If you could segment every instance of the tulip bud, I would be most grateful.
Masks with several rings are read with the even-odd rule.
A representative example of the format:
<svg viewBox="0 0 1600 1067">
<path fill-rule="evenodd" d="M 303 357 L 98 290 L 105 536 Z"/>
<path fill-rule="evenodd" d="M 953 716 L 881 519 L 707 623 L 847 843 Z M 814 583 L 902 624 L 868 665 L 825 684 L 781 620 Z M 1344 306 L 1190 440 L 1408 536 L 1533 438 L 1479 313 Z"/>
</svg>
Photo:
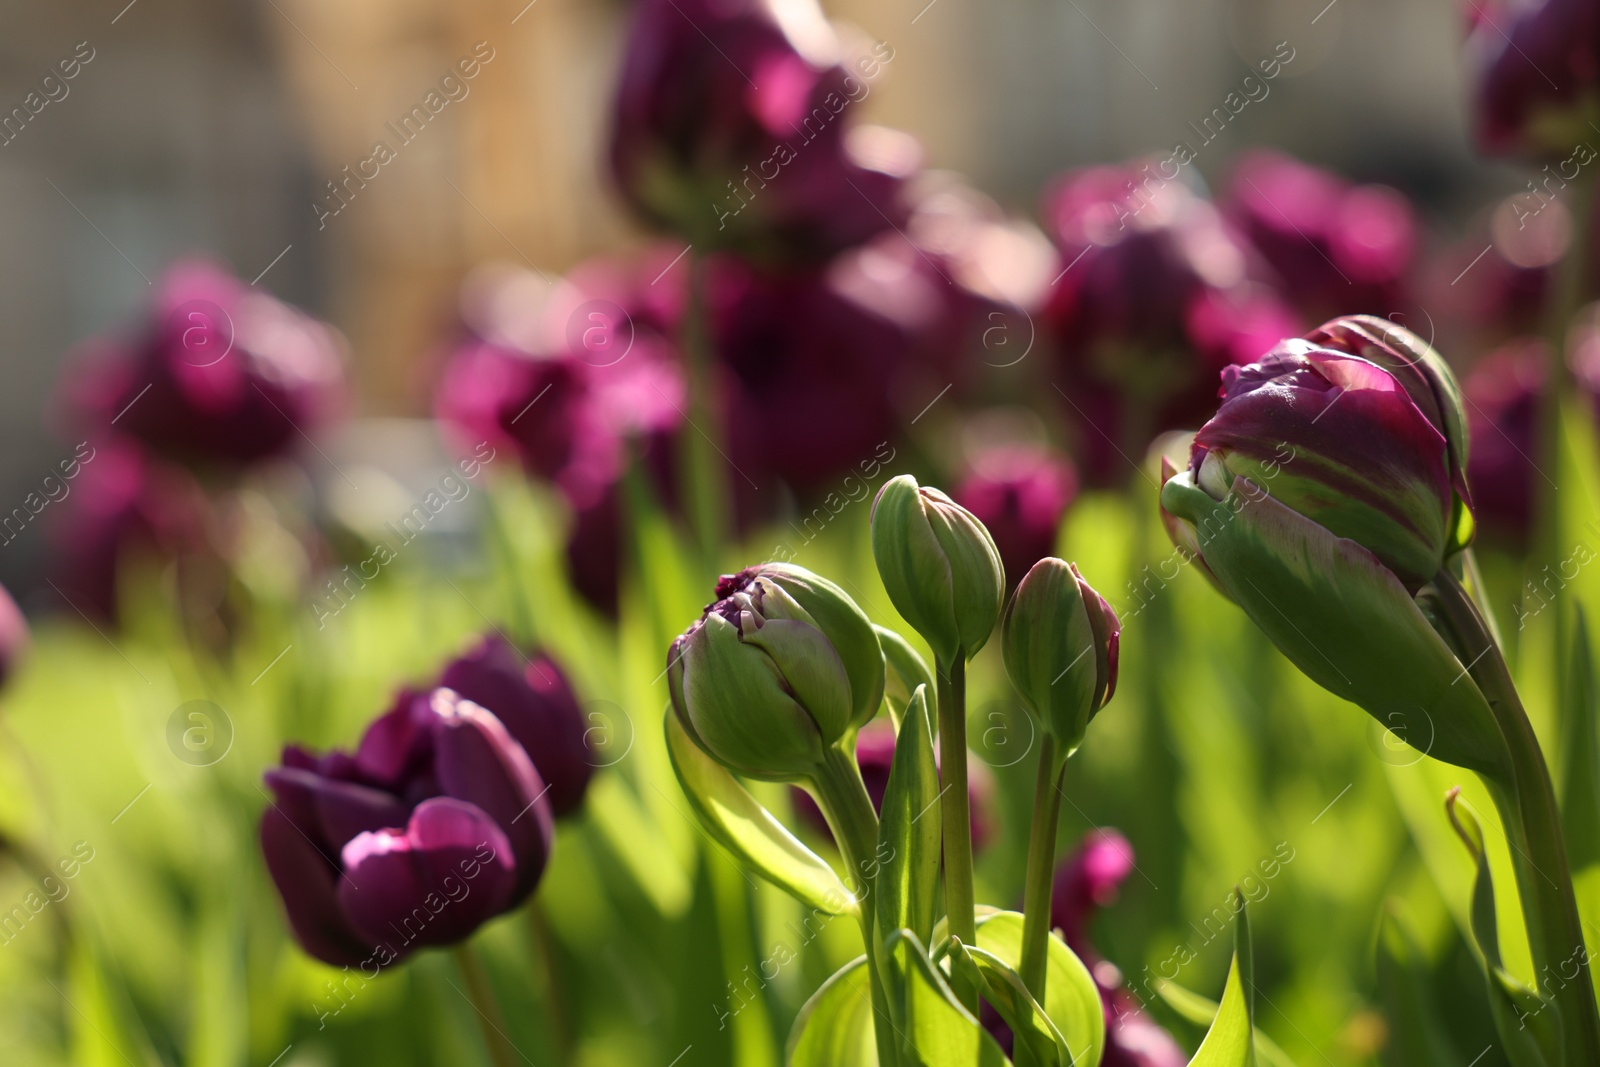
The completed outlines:
<svg viewBox="0 0 1600 1067">
<path fill-rule="evenodd" d="M 879 572 L 894 607 L 929 644 L 941 666 L 955 663 L 957 656 L 971 658 L 986 644 L 1000 615 L 1005 586 L 1002 562 L 992 537 L 978 518 L 937 489 L 919 486 L 911 475 L 901 475 L 884 484 L 875 499 L 871 516 L 872 548 Z"/>
<path fill-rule="evenodd" d="M 837 744 L 874 716 L 882 700 L 885 681 L 881 647 L 869 621 L 849 597 L 830 582 L 799 567 L 771 563 L 719 579 L 716 602 L 671 646 L 667 675 L 673 706 L 686 730 L 703 750 L 736 772 L 758 779 L 792 781 L 813 775 L 821 766 L 824 747 Z"/>
<path fill-rule="evenodd" d="M 1074 566 L 1052 556 L 1035 564 L 1021 581 L 1006 610 L 1002 626 L 1002 649 L 1007 673 L 1031 713 L 1060 745 L 1062 758 L 1079 746 L 1089 721 L 1109 701 L 1115 690 L 1121 624 L 1111 606 L 1085 581 Z"/>
</svg>

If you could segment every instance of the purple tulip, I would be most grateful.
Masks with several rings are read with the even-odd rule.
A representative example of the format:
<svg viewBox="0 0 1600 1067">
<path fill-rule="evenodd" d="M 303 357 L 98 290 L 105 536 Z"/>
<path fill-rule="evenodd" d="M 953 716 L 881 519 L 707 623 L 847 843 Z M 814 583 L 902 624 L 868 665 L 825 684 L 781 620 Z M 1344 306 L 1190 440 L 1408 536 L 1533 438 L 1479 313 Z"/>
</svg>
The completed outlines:
<svg viewBox="0 0 1600 1067">
<path fill-rule="evenodd" d="M 594 768 L 585 739 L 585 721 L 575 693 L 555 661 L 539 650 L 526 657 L 499 634 L 488 634 L 444 669 L 438 683 L 494 714 L 529 755 L 547 787 L 550 806 L 557 819 L 578 810 Z"/>
<path fill-rule="evenodd" d="M 418 948 L 460 942 L 488 920 L 520 904 L 536 888 L 552 844 L 553 818 L 542 780 L 527 754 L 495 716 L 446 688 L 425 692 L 403 691 L 392 710 L 369 725 L 354 755 L 337 750 L 319 758 L 294 745 L 284 748 L 283 764 L 264 775 L 276 798 L 261 815 L 262 850 L 296 937 L 308 953 L 335 966 L 368 963 L 386 967 Z"/>
<path fill-rule="evenodd" d="M 1051 293 L 1042 324 L 1056 351 L 1058 380 L 1069 421 L 1078 428 L 1080 469 L 1089 485 L 1106 486 L 1126 481 L 1150 439 L 1162 431 L 1194 425 L 1214 405 L 1217 374 L 1226 365 L 1248 362 L 1282 335 L 1299 331 L 1293 315 L 1259 279 L 1265 273 L 1254 252 L 1222 220 L 1217 210 L 1180 180 L 1161 180 L 1156 164 L 1091 167 L 1062 177 L 1045 196 L 1044 225 L 1058 246 L 1064 267 Z"/>
<path fill-rule="evenodd" d="M 1346 311 L 1384 315 L 1401 310 L 1408 302 L 1406 279 L 1416 243 L 1416 224 L 1411 205 L 1401 193 L 1381 185 L 1353 186 L 1338 176 L 1274 151 L 1254 150 L 1239 163 L 1231 185 L 1228 215 L 1272 266 L 1298 310 L 1317 322 Z"/>
<path fill-rule="evenodd" d="M 1474 76 L 1473 101 L 1475 135 L 1480 149 L 1490 155 L 1564 156 L 1590 137 L 1586 121 L 1594 106 L 1600 77 L 1600 11 L 1591 0 L 1545 0 L 1539 3 L 1512 4 L 1490 0 L 1474 0 L 1468 4 L 1471 29 L 1467 47 Z"/>
<path fill-rule="evenodd" d="M 1059 526 L 1077 491 L 1077 475 L 1067 457 L 1046 449 L 1027 446 L 1006 446 L 987 449 L 973 460 L 971 473 L 954 491 L 953 498 L 979 518 L 991 533 L 1005 568 L 1008 589 L 1013 589 L 1035 563 L 1054 554 Z"/>
<path fill-rule="evenodd" d="M 853 152 L 846 130 L 854 107 L 893 53 L 884 46 L 845 67 L 837 61 L 842 45 L 815 6 L 806 1 L 779 6 L 766 0 L 642 0 L 633 19 L 616 103 L 610 150 L 612 172 L 624 196 L 643 217 L 692 241 L 697 249 L 733 249 L 766 261 L 822 260 L 906 219 L 901 196 L 902 177 Z"/>
<path fill-rule="evenodd" d="M 857 736 L 856 757 L 867 791 L 875 810 L 881 811 L 892 765 L 896 739 L 893 727 L 888 721 L 879 721 L 864 727 Z M 995 832 L 994 783 L 983 764 L 969 762 L 969 805 L 974 852 L 981 851 L 993 838 Z M 831 831 L 821 810 L 806 791 L 794 787 L 790 793 L 796 815 L 820 834 L 831 836 Z"/>
<path fill-rule="evenodd" d="M 285 454 L 332 415 L 341 395 L 341 339 L 329 327 L 248 286 L 207 261 L 189 260 L 172 266 L 161 279 L 145 322 L 129 341 L 103 339 L 90 347 L 89 366 L 69 387 L 69 397 L 93 428 L 102 432 L 115 420 L 116 430 L 144 444 L 154 455 L 201 470 L 233 469 Z"/>
<path fill-rule="evenodd" d="M 4 587 L 0 587 L 0 687 L 4 686 L 14 674 L 19 662 L 26 655 L 30 642 L 30 632 L 25 618 L 14 600 Z"/>
<path fill-rule="evenodd" d="M 1134 868 L 1134 854 L 1130 844 L 1117 830 L 1101 829 L 1087 835 L 1074 853 L 1057 868 L 1053 885 L 1051 923 L 1090 970 L 1100 991 L 1107 1027 L 1107 1043 L 1101 1063 L 1105 1067 L 1183 1067 L 1189 1060 L 1170 1035 L 1146 1014 L 1138 997 L 1125 984 L 1121 971 L 1100 955 L 1089 938 L 1089 924 L 1098 910 L 1114 902 L 1120 886 Z"/>
</svg>

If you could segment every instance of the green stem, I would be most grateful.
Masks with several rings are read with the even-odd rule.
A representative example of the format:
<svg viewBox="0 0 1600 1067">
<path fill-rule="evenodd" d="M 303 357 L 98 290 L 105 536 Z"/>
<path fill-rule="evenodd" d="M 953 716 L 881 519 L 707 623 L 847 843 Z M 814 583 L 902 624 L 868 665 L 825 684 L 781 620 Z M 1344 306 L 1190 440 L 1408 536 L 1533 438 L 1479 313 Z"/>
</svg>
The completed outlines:
<svg viewBox="0 0 1600 1067">
<path fill-rule="evenodd" d="M 543 970 L 552 1035 L 558 1051 L 559 1063 L 566 1064 L 572 1061 L 575 1044 L 569 1003 L 561 976 L 554 938 L 538 896 L 537 893 L 529 899 L 526 909 L 532 952 Z"/>
<path fill-rule="evenodd" d="M 494 1067 L 516 1067 L 518 1053 L 506 1035 L 504 1016 L 493 993 L 488 976 L 480 960 L 468 943 L 460 943 L 453 951 L 467 986 L 467 996 L 474 1009 Z"/>
<path fill-rule="evenodd" d="M 1540 993 L 1559 1002 L 1569 1062 L 1600 1064 L 1600 1018 L 1553 785 L 1536 736 L 1500 652 L 1467 592 L 1448 570 L 1441 570 L 1435 582 L 1448 621 L 1470 661 L 1469 672 L 1491 706 L 1506 746 L 1511 771 L 1506 781 L 1486 777 L 1509 841 Z M 1561 973 L 1568 962 L 1578 963 L 1578 975 L 1555 990 L 1546 981 L 1551 966 Z"/>
<path fill-rule="evenodd" d="M 701 254 L 691 251 L 687 260 L 688 280 L 687 299 L 681 331 L 681 345 L 687 382 L 690 427 L 680 434 L 680 466 L 688 491 L 691 524 L 705 563 L 714 570 L 720 562 L 728 514 L 726 477 L 721 467 L 726 461 L 722 453 L 722 414 L 716 399 L 716 376 L 708 324 L 706 301 L 706 260 Z"/>
<path fill-rule="evenodd" d="M 531 606 L 521 579 L 520 561 L 503 512 L 504 506 L 495 489 L 491 487 L 486 496 L 486 523 L 491 541 L 504 569 L 502 583 L 510 602 L 510 611 L 516 640 L 525 647 L 536 644 Z"/>
<path fill-rule="evenodd" d="M 1028 851 L 1024 898 L 1024 923 L 1020 975 L 1035 1000 L 1043 1005 L 1046 987 L 1049 932 L 1051 928 L 1051 894 L 1060 807 L 1059 780 L 1064 773 L 1065 761 L 1057 758 L 1055 738 L 1045 733 L 1041 742 Z"/>
<path fill-rule="evenodd" d="M 940 767 L 942 783 L 941 800 L 945 901 L 949 934 L 968 945 L 976 944 L 973 868 L 968 782 L 966 728 L 965 655 L 959 650 L 952 664 L 937 663 L 937 711 L 939 722 Z M 953 991 L 968 1009 L 976 1013 L 978 1005 L 977 991 L 960 979 L 952 982 Z"/>
<path fill-rule="evenodd" d="M 878 839 L 878 819 L 853 756 L 836 745 L 826 748 L 823 769 L 813 780 L 819 802 L 848 868 L 849 885 L 857 897 L 874 1013 L 874 1030 L 880 1067 L 896 1067 L 898 1057 L 893 1020 L 879 962 L 879 938 L 876 929 L 874 885 L 867 872 L 875 869 Z"/>
</svg>

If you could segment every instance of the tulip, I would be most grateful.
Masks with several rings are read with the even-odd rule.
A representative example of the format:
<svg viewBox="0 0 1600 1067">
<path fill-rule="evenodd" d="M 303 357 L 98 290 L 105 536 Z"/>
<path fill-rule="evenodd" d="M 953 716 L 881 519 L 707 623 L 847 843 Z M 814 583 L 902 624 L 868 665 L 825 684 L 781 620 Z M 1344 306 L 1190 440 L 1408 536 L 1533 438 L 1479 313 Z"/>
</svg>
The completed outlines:
<svg viewBox="0 0 1600 1067">
<path fill-rule="evenodd" d="M 1098 953 L 1089 936 L 1089 925 L 1096 911 L 1113 903 L 1121 884 L 1134 868 L 1134 854 L 1130 844 L 1117 830 L 1103 829 L 1088 834 L 1075 851 L 1056 871 L 1052 895 L 1051 926 L 1061 930 L 1067 943 L 1091 971 L 1102 999 L 1107 1031 L 1102 1067 L 1183 1067 L 1189 1060 L 1170 1035 L 1145 1013 L 1137 995 L 1126 986 L 1121 971 Z"/>
<path fill-rule="evenodd" d="M 161 279 L 146 321 L 129 341 L 101 340 L 92 347 L 87 372 L 69 386 L 69 397 L 84 418 L 101 429 L 115 421 L 117 431 L 139 441 L 159 457 L 201 470 L 232 470 L 287 453 L 334 413 L 342 389 L 342 341 L 334 330 L 203 261 L 190 260 L 173 265 Z"/>
<path fill-rule="evenodd" d="M 826 750 L 840 746 L 879 711 L 885 684 L 883 658 L 877 635 L 858 606 L 834 584 L 798 566 L 767 563 L 718 580 L 716 601 L 673 643 L 667 664 L 673 708 L 686 731 L 706 753 L 740 774 L 763 780 L 798 781 L 820 775 Z"/>
<path fill-rule="evenodd" d="M 971 475 L 954 489 L 953 498 L 977 517 L 993 537 L 1004 568 L 1007 590 L 1014 589 L 1034 563 L 1053 553 L 1060 524 L 1077 491 L 1077 475 L 1069 459 L 1046 449 L 1025 446 L 1006 446 L 987 449 L 973 460 Z"/>
<path fill-rule="evenodd" d="M 1401 309 L 1407 301 L 1406 277 L 1416 245 L 1416 224 L 1411 205 L 1401 193 L 1381 185 L 1353 186 L 1336 175 L 1275 152 L 1254 149 L 1242 159 L 1232 180 L 1227 213 L 1282 280 L 1285 292 L 1300 310 L 1316 319 L 1349 309 L 1384 315 Z"/>
<path fill-rule="evenodd" d="M 1473 492 L 1474 514 L 1486 534 L 1517 547 L 1526 546 L 1533 527 L 1535 486 L 1542 478 L 1534 458 L 1539 450 L 1535 434 L 1537 416 L 1544 389 L 1547 345 L 1539 338 L 1519 338 L 1499 347 L 1476 365 L 1464 384 L 1464 393 L 1470 402 L 1468 411 L 1472 446 L 1467 475 Z"/>
<path fill-rule="evenodd" d="M 4 686 L 14 674 L 20 661 L 26 654 L 30 644 L 30 635 L 26 620 L 14 600 L 4 587 L 0 587 L 0 687 Z"/>
<path fill-rule="evenodd" d="M 871 534 L 874 557 L 887 592 L 898 613 L 928 642 L 941 666 L 953 664 L 959 658 L 970 659 L 985 645 L 999 617 L 1004 589 L 1004 572 L 995 543 L 981 521 L 938 489 L 920 486 L 911 475 L 901 475 L 884 484 L 875 498 L 871 514 Z"/>
<path fill-rule="evenodd" d="M 1589 138 L 1588 122 L 1596 117 L 1596 96 L 1600 83 L 1599 13 L 1589 0 L 1546 0 L 1537 4 L 1473 6 L 1468 46 L 1473 78 L 1473 123 L 1479 148 L 1489 155 L 1563 156 Z"/>
<path fill-rule="evenodd" d="M 1082 577 L 1075 566 L 1053 557 L 1041 560 L 1028 571 L 1007 606 L 1002 626 L 1002 650 L 1007 673 L 1031 714 L 1058 747 L 1059 757 L 1063 759 L 1080 745 L 1090 719 L 1108 703 L 1114 693 L 1117 680 L 1121 624 L 1114 610 Z"/>
<path fill-rule="evenodd" d="M 635 15 L 622 68 L 610 145 L 611 170 L 624 197 L 646 220 L 684 236 L 699 250 L 735 249 L 760 260 L 821 260 L 905 220 L 901 174 L 884 171 L 880 161 L 856 158 L 846 134 L 849 107 L 865 95 L 885 56 L 860 58 L 849 71 L 835 59 L 842 51 L 839 40 L 810 0 L 780 5 L 762 0 L 644 0 Z"/>
<path fill-rule="evenodd" d="M 1224 372 L 1221 408 L 1194 438 L 1188 469 L 1178 474 L 1166 463 L 1161 501 L 1177 543 L 1196 551 L 1218 584 L 1301 670 L 1322 686 L 1368 710 L 1385 726 L 1442 760 L 1485 772 L 1503 771 L 1504 749 L 1490 709 L 1476 687 L 1460 685 L 1462 665 L 1413 600 L 1471 536 L 1471 514 L 1464 479 L 1466 440 L 1458 388 L 1443 361 L 1415 336 L 1377 320 L 1358 318 L 1328 323 L 1305 339 L 1285 340 L 1254 364 Z"/>
<path fill-rule="evenodd" d="M 261 815 L 263 853 L 297 939 L 308 953 L 332 965 L 391 964 L 420 947 L 459 943 L 484 923 L 523 902 L 534 889 L 548 860 L 552 839 L 552 815 L 539 774 L 525 752 L 496 717 L 446 688 L 401 694 L 392 710 L 370 724 L 354 754 L 337 751 L 317 757 L 296 746 L 285 747 L 282 765 L 264 775 L 276 798 Z"/>
<path fill-rule="evenodd" d="M 577 697 L 557 663 L 541 650 L 525 656 L 498 633 L 483 636 L 470 650 L 447 665 L 437 683 L 492 713 L 529 755 L 547 788 L 552 813 L 559 818 L 578 810 L 594 768 L 587 745 L 585 721 Z"/>
<path fill-rule="evenodd" d="M 1075 450 L 1086 482 L 1097 487 L 1123 483 L 1150 439 L 1164 431 L 1195 425 L 1214 401 L 1216 374 L 1226 365 L 1248 362 L 1274 340 L 1298 328 L 1297 318 L 1263 280 L 1270 275 L 1251 248 L 1225 223 L 1216 208 L 1178 178 L 1165 180 L 1156 164 L 1093 167 L 1064 176 L 1047 192 L 1041 214 L 1046 229 L 1058 247 L 1062 267 L 1040 325 L 1055 354 L 1067 419 L 1080 430 L 1081 443 Z"/>
</svg>

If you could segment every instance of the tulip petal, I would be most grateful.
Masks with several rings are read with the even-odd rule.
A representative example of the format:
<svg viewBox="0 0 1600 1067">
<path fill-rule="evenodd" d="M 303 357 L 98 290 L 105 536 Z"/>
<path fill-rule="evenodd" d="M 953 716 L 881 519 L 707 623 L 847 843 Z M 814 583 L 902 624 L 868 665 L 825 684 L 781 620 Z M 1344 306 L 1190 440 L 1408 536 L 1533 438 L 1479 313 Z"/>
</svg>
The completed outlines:
<svg viewBox="0 0 1600 1067">
<path fill-rule="evenodd" d="M 371 955 L 372 943 L 358 934 L 339 905 L 336 888 L 341 876 L 335 861 L 322 853 L 278 806 L 269 806 L 263 813 L 259 830 L 266 865 L 283 901 L 289 924 L 301 946 L 312 956 L 333 966 L 357 966 Z"/>
<path fill-rule="evenodd" d="M 1022 699 L 1047 730 L 1063 747 L 1061 758 L 1081 744 L 1089 720 L 1096 709 L 1094 703 L 1098 681 L 1097 642 L 1077 577 L 1066 562 L 1050 556 L 1034 565 L 1022 579 L 1008 606 L 1003 622 L 1002 649 L 1006 671 Z"/>
<path fill-rule="evenodd" d="M 834 583 L 801 567 L 783 564 L 772 564 L 762 567 L 762 575 L 771 585 L 778 586 L 813 619 L 818 629 L 831 637 L 832 643 L 842 662 L 850 683 L 852 706 L 851 722 L 860 727 L 875 716 L 882 702 L 885 680 L 882 652 L 874 626 L 853 599 Z"/>
<path fill-rule="evenodd" d="M 839 654 L 821 631 L 805 621 L 769 618 L 762 626 L 743 636 L 744 643 L 762 649 L 773 659 L 789 691 L 803 708 L 810 712 L 825 743 L 831 743 L 842 735 L 850 724 L 852 711 L 849 681 Z"/>
<path fill-rule="evenodd" d="M 885 484 L 874 501 L 871 519 L 871 537 L 876 565 L 896 610 L 929 644 L 938 663 L 952 663 L 961 645 L 960 635 L 953 627 L 956 597 L 951 562 L 931 526 L 916 482 L 908 475 L 901 475 Z"/>
<path fill-rule="evenodd" d="M 1006 587 L 1004 573 L 998 551 L 988 530 L 971 514 L 937 489 L 923 488 L 928 524 L 948 561 L 952 575 L 955 616 L 964 653 L 970 659 L 986 644 L 1000 616 Z"/>
<path fill-rule="evenodd" d="M 511 907 L 518 880 L 512 845 L 493 818 L 476 806 L 450 797 L 438 797 L 418 805 L 405 830 L 389 829 L 359 834 L 344 846 L 342 857 L 348 876 L 339 883 L 338 900 L 355 929 L 373 942 L 385 942 L 403 952 L 413 947 L 448 944 L 463 940 L 483 923 Z"/>
<path fill-rule="evenodd" d="M 1162 488 L 1162 506 L 1194 525 L 1204 559 L 1238 605 L 1296 666 L 1325 689 L 1356 704 L 1422 752 L 1458 766 L 1494 774 L 1499 768 L 1504 746 L 1487 703 L 1459 661 L 1429 624 L 1399 580 L 1370 552 L 1299 515 L 1241 477 L 1235 480 L 1229 500 L 1219 503 L 1194 485 L 1191 474 L 1179 473 Z"/>
</svg>

